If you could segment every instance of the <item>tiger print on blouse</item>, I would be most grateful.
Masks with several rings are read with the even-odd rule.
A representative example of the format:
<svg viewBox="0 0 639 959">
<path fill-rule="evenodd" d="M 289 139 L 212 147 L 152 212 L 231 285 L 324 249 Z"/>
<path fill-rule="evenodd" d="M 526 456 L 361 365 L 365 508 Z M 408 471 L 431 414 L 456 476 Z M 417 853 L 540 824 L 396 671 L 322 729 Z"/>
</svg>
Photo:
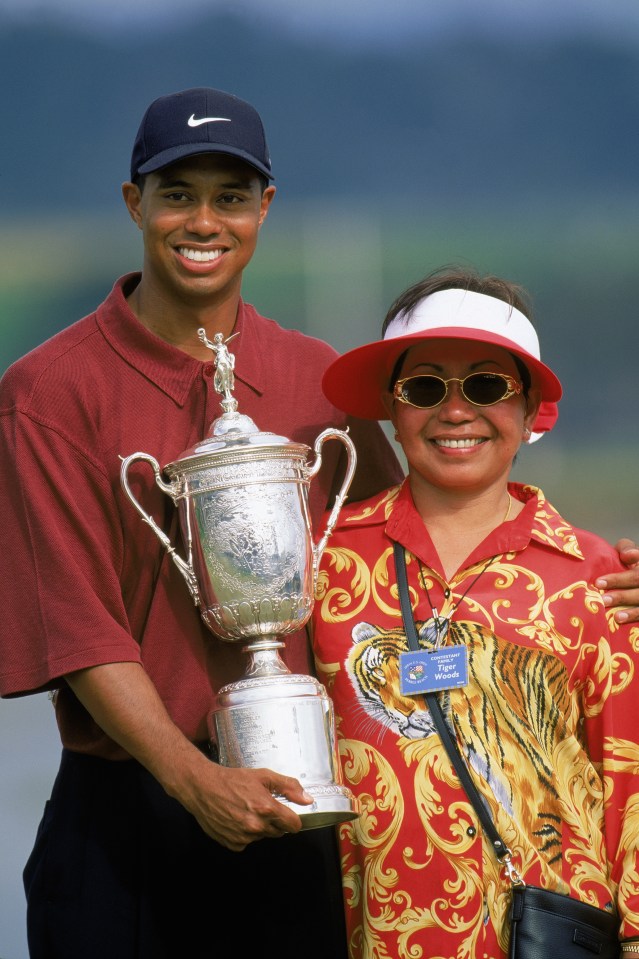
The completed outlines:
<svg viewBox="0 0 639 959">
<path fill-rule="evenodd" d="M 529 823 L 539 844 L 538 850 L 549 863 L 561 857 L 560 814 L 553 761 L 566 738 L 572 736 L 581 747 L 579 717 L 575 715 L 574 698 L 569 695 L 567 671 L 558 658 L 542 650 L 500 640 L 487 627 L 471 622 L 451 622 L 447 642 L 468 647 L 469 685 L 440 694 L 441 707 L 466 759 L 476 774 L 475 779 L 511 818 Z M 361 622 L 352 631 L 353 644 L 344 663 L 360 710 L 390 733 L 417 740 L 435 733 L 429 711 L 422 697 L 402 696 L 399 683 L 399 654 L 409 649 L 402 629 L 386 630 Z M 435 637 L 433 620 L 416 623 L 421 647 L 432 648 Z M 590 763 L 584 771 L 593 788 L 589 792 L 591 805 L 598 801 L 597 775 Z"/>
</svg>

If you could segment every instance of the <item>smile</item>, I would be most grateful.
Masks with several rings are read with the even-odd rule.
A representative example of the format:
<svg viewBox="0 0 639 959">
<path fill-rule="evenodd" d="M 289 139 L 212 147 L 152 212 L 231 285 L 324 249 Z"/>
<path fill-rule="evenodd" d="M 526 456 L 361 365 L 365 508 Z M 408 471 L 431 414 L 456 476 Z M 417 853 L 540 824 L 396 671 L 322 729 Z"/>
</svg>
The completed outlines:
<svg viewBox="0 0 639 959">
<path fill-rule="evenodd" d="M 448 448 L 469 448 L 477 446 L 485 442 L 485 438 L 464 438 L 462 439 L 435 439 L 434 442 L 437 446 Z"/>
<path fill-rule="evenodd" d="M 220 249 L 206 251 L 182 247 L 178 249 L 178 253 L 185 258 L 197 262 L 210 262 L 220 257 L 224 251 Z"/>
</svg>

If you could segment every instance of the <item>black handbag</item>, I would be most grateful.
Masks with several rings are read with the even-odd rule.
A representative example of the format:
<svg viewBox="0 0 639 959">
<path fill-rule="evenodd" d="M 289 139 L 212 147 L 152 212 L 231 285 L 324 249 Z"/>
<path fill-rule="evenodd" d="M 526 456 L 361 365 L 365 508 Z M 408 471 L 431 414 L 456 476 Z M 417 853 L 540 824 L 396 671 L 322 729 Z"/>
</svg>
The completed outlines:
<svg viewBox="0 0 639 959">
<path fill-rule="evenodd" d="M 616 916 L 593 906 L 551 891 L 523 884 L 512 885 L 512 897 L 510 913 L 511 931 L 509 959 L 573 959 L 588 959 L 589 954 L 603 959 L 617 959 L 620 955 L 620 943 L 618 937 L 618 920 Z"/>
<path fill-rule="evenodd" d="M 538 887 L 527 885 L 512 866 L 510 851 L 499 835 L 484 802 L 474 784 L 462 755 L 444 717 L 436 693 L 424 693 L 423 697 L 428 705 L 433 722 L 470 802 L 492 847 L 498 862 L 504 866 L 511 886 L 510 931 L 509 959 L 588 959 L 591 955 L 602 959 L 618 959 L 621 953 L 618 935 L 619 923 L 617 916 L 567 896 Z M 409 598 L 404 550 L 399 543 L 394 543 L 394 552 L 400 602 L 406 637 L 411 650 L 418 651 L 420 647 Z"/>
</svg>

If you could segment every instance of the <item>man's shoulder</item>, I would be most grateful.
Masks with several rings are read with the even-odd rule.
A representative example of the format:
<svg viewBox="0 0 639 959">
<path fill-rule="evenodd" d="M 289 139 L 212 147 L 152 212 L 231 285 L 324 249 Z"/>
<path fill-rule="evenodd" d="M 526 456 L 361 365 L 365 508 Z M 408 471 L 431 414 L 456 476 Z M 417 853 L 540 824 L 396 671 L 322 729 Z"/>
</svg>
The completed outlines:
<svg viewBox="0 0 639 959">
<path fill-rule="evenodd" d="M 59 384 L 59 388 L 64 388 L 65 381 L 73 381 L 77 388 L 77 371 L 86 368 L 91 339 L 99 333 L 96 321 L 96 314 L 92 313 L 77 321 L 53 336 L 16 361 L 7 369 L 0 382 L 0 408 L 4 409 L 8 406 L 28 407 L 42 390 L 47 390 L 53 380 Z"/>
<path fill-rule="evenodd" d="M 26 411 L 30 403 L 48 402 L 64 389 L 78 396 L 79 403 L 87 395 L 92 395 L 95 377 L 114 355 L 104 335 L 104 329 L 110 318 L 121 316 L 123 310 L 125 285 L 135 280 L 140 274 L 127 274 L 119 279 L 103 301 L 91 312 L 67 326 L 12 364 L 0 380 L 0 410 L 17 407 Z M 111 378 L 112 365 L 104 373 L 105 378 Z"/>
<path fill-rule="evenodd" d="M 294 351 L 297 358 L 307 357 L 311 362 L 327 365 L 338 356 L 338 352 L 327 342 L 319 338 L 297 330 L 284 327 L 276 321 L 262 315 L 250 304 L 244 302 L 245 321 L 253 336 L 263 343 L 265 347 L 274 347 Z"/>
</svg>

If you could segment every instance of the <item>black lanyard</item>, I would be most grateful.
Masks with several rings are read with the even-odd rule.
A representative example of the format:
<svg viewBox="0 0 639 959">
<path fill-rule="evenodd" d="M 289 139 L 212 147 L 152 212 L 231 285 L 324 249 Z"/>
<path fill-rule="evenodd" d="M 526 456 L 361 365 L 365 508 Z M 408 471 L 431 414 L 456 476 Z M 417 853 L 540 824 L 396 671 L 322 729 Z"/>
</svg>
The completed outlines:
<svg viewBox="0 0 639 959">
<path fill-rule="evenodd" d="M 499 861 L 509 862 L 510 852 L 498 833 L 486 807 L 485 802 L 476 789 L 456 742 L 447 725 L 436 693 L 423 693 L 423 697 L 428 706 L 435 726 L 451 762 L 489 840 Z M 404 547 L 395 541 L 393 547 L 401 610 L 405 633 L 410 649 L 416 652 L 421 649 L 410 603 Z"/>
</svg>

